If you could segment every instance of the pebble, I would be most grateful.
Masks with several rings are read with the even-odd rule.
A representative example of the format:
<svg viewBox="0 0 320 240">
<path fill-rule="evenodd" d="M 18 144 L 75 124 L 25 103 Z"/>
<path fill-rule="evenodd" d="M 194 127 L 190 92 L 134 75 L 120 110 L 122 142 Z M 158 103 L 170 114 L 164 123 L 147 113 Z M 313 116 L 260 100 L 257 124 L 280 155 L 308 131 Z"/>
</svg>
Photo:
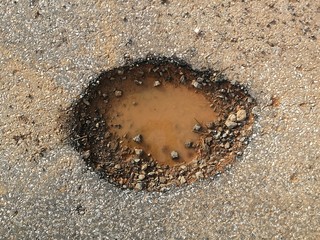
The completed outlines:
<svg viewBox="0 0 320 240">
<path fill-rule="evenodd" d="M 135 189 L 140 190 L 142 190 L 142 184 L 141 183 L 138 183 L 135 185 Z"/>
<path fill-rule="evenodd" d="M 188 148 L 192 148 L 193 144 L 193 142 L 192 141 L 189 141 L 185 142 L 185 147 Z"/>
<path fill-rule="evenodd" d="M 228 142 L 226 143 L 225 143 L 224 147 L 225 149 L 229 149 L 230 147 L 230 143 Z"/>
<path fill-rule="evenodd" d="M 180 183 L 182 184 L 186 183 L 186 180 L 184 176 L 181 176 L 180 179 Z"/>
<path fill-rule="evenodd" d="M 166 178 L 164 177 L 160 177 L 159 180 L 160 183 L 165 183 L 166 182 Z"/>
<path fill-rule="evenodd" d="M 201 77 L 198 77 L 197 80 L 197 82 L 201 83 L 205 80 Z"/>
<path fill-rule="evenodd" d="M 85 99 L 83 99 L 83 101 L 88 107 L 90 105 L 89 101 Z"/>
<path fill-rule="evenodd" d="M 208 145 L 210 145 L 213 139 L 212 137 L 206 137 L 205 139 L 205 143 Z"/>
<path fill-rule="evenodd" d="M 199 172 L 195 172 L 197 173 L 195 174 L 197 179 L 203 178 L 204 176 L 202 172 L 200 170 Z"/>
<path fill-rule="evenodd" d="M 115 91 L 115 96 L 117 97 L 121 97 L 122 95 L 122 91 L 118 90 Z"/>
<path fill-rule="evenodd" d="M 219 139 L 221 135 L 221 132 L 219 130 L 216 134 L 217 135 L 214 135 L 215 140 L 216 139 Z"/>
<path fill-rule="evenodd" d="M 199 131 L 201 130 L 202 126 L 201 125 L 197 123 L 197 124 L 194 125 L 193 130 L 194 131 L 198 132 Z"/>
<path fill-rule="evenodd" d="M 138 180 L 142 180 L 145 179 L 145 175 L 144 174 L 140 174 L 138 177 Z"/>
<path fill-rule="evenodd" d="M 90 156 L 90 150 L 86 150 L 88 151 L 83 152 L 82 156 L 84 159 L 88 159 Z"/>
<path fill-rule="evenodd" d="M 231 129 L 232 128 L 236 127 L 237 125 L 236 121 L 236 117 L 232 112 L 228 117 L 225 123 L 226 126 Z"/>
<path fill-rule="evenodd" d="M 260 114 L 260 110 L 258 106 L 256 106 L 252 108 L 252 113 L 257 116 Z"/>
<path fill-rule="evenodd" d="M 143 135 L 140 134 L 136 135 L 134 138 L 133 136 L 133 141 L 138 142 L 136 143 L 141 143 L 142 141 L 142 136 Z"/>
<path fill-rule="evenodd" d="M 236 120 L 236 115 L 232 113 L 228 116 L 228 120 L 235 122 Z"/>
<path fill-rule="evenodd" d="M 137 149 L 135 148 L 134 150 L 136 155 L 141 156 L 143 154 L 143 150 L 141 149 Z"/>
<path fill-rule="evenodd" d="M 191 84 L 193 85 L 191 86 L 195 86 L 193 87 L 200 89 L 201 87 L 201 83 L 197 82 L 199 81 L 193 80 Z"/>
<path fill-rule="evenodd" d="M 206 167 L 207 167 L 207 163 L 201 163 L 203 164 L 199 165 L 199 168 L 202 169 Z"/>
<path fill-rule="evenodd" d="M 155 81 L 153 86 L 156 87 L 161 85 L 161 82 L 159 81 Z"/>
<path fill-rule="evenodd" d="M 242 109 L 240 110 L 238 110 L 236 114 L 236 120 L 239 122 L 243 121 L 247 118 L 246 111 Z"/>
<path fill-rule="evenodd" d="M 174 159 L 174 160 L 179 158 L 179 156 L 178 152 L 174 151 L 172 151 L 171 154 L 171 158 Z"/>
<path fill-rule="evenodd" d="M 141 169 L 143 170 L 147 169 L 148 165 L 147 163 L 146 163 L 142 165 Z"/>
<path fill-rule="evenodd" d="M 143 83 L 143 82 L 138 80 L 134 80 L 134 82 L 138 85 L 142 85 Z"/>
<path fill-rule="evenodd" d="M 184 84 L 186 81 L 186 79 L 184 75 L 183 74 L 180 78 L 180 83 Z"/>
<path fill-rule="evenodd" d="M 181 164 L 180 169 L 184 170 L 188 168 L 186 167 L 188 166 L 182 165 Z"/>
</svg>

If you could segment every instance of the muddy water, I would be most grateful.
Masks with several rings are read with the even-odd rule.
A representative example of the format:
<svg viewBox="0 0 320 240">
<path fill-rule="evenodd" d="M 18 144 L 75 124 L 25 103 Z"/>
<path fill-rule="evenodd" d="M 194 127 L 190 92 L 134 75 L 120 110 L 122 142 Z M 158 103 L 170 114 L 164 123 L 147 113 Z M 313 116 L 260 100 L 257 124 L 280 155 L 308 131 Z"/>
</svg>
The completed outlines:
<svg viewBox="0 0 320 240">
<path fill-rule="evenodd" d="M 155 78 L 150 77 L 145 79 L 142 85 L 131 84 L 134 86 L 123 88 L 123 96 L 113 99 L 112 108 L 108 113 L 111 125 L 116 126 L 121 125 L 121 127 L 112 127 L 111 131 L 115 133 L 119 136 L 125 137 L 122 144 L 130 147 L 143 149 L 145 153 L 150 154 L 159 164 L 172 166 L 192 161 L 196 155 L 196 150 L 193 148 L 186 148 L 185 143 L 189 141 L 195 143 L 199 143 L 199 134 L 193 132 L 193 128 L 199 121 L 204 127 L 206 123 L 216 120 L 217 114 L 209 107 L 210 103 L 203 95 L 181 85 L 176 86 L 171 83 L 162 81 L 160 86 L 154 87 Z M 142 134 L 143 140 L 141 143 L 134 142 L 132 138 L 138 134 Z M 179 159 L 174 161 L 171 157 L 171 151 L 177 151 L 179 155 Z"/>
</svg>

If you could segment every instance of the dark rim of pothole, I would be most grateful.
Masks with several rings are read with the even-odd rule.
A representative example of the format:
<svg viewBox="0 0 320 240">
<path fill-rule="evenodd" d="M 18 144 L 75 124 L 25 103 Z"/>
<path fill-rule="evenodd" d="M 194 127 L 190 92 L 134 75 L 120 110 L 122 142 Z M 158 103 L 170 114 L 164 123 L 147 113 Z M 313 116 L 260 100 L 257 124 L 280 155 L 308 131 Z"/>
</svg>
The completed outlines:
<svg viewBox="0 0 320 240">
<path fill-rule="evenodd" d="M 152 191 L 164 191 L 174 186 L 189 184 L 197 180 L 210 177 L 222 172 L 235 161 L 237 157 L 242 155 L 244 149 L 250 140 L 254 118 L 252 108 L 257 104 L 245 87 L 237 83 L 230 83 L 220 71 L 206 70 L 202 71 L 194 69 L 184 61 L 176 58 L 158 57 L 149 57 L 130 64 L 101 73 L 97 79 L 91 81 L 78 100 L 73 103 L 70 109 L 67 122 L 67 128 L 70 142 L 81 155 L 88 167 L 96 172 L 101 177 L 122 188 Z M 109 99 L 111 94 L 115 90 L 110 88 L 110 92 L 104 94 L 99 90 L 102 84 L 110 84 L 110 78 L 118 78 L 125 81 L 126 75 L 138 69 L 149 69 L 149 73 L 142 70 L 143 74 L 159 74 L 169 82 L 191 88 L 205 95 L 208 100 L 212 103 L 213 107 L 218 106 L 219 117 L 217 121 L 207 126 L 201 126 L 203 130 L 199 132 L 199 143 L 195 147 L 198 152 L 197 158 L 190 163 L 171 167 L 160 165 L 146 154 L 137 156 L 133 150 L 121 145 L 121 138 L 110 132 L 108 124 L 102 116 L 101 112 L 96 107 L 94 102 L 99 100 L 104 101 Z M 130 156 L 131 161 L 123 161 Z M 179 74 L 180 78 L 171 77 Z"/>
</svg>

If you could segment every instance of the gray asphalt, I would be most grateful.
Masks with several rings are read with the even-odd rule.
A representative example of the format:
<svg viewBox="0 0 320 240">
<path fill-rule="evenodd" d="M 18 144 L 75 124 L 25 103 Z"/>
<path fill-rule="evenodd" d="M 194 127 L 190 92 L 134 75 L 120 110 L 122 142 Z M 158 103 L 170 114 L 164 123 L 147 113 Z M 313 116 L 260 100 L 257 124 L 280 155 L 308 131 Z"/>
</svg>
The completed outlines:
<svg viewBox="0 0 320 240">
<path fill-rule="evenodd" d="M 320 44 L 319 11 L 320 5 L 319 1 L 200 1 L 95 1 L 31 1 L 0 1 L 0 212 L 0 239 L 206 239 L 320 239 L 320 136 Z M 180 57 L 197 68 L 211 68 L 223 71 L 229 78 L 247 86 L 259 104 L 256 113 L 258 117 L 254 129 L 254 136 L 243 156 L 228 171 L 213 179 L 208 179 L 164 193 L 153 193 L 124 191 L 98 178 L 96 174 L 88 170 L 76 151 L 65 142 L 66 135 L 61 129 L 66 109 L 78 98 L 82 90 L 102 71 L 123 65 L 129 59 L 143 58 L 149 54 Z"/>
</svg>

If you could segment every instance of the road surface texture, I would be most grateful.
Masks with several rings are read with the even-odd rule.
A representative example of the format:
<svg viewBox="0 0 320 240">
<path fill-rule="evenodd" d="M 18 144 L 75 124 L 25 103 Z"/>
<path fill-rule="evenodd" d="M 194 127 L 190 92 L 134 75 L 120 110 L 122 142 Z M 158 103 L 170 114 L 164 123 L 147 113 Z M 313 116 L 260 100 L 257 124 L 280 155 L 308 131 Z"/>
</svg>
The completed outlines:
<svg viewBox="0 0 320 240">
<path fill-rule="evenodd" d="M 320 239 L 320 15 L 320 2 L 303 0 L 257 1 L 236 0 L 198 1 L 187 0 L 183 1 L 164 0 L 120 1 L 37 1 L 2 0 L 0 4 L 0 216 L 0 239 L 9 239 L 211 239 Z M 149 54 L 178 57 L 188 62 L 195 68 L 222 70 L 227 77 L 248 87 L 258 103 L 253 138 L 242 156 L 229 170 L 217 177 L 196 182 L 192 185 L 174 189 L 164 193 L 151 193 L 121 190 L 101 179 L 86 167 L 80 156 L 66 141 L 66 133 L 60 129 L 65 111 L 80 96 L 81 92 L 101 71 L 124 65 L 126 61 L 144 58 Z"/>
</svg>

